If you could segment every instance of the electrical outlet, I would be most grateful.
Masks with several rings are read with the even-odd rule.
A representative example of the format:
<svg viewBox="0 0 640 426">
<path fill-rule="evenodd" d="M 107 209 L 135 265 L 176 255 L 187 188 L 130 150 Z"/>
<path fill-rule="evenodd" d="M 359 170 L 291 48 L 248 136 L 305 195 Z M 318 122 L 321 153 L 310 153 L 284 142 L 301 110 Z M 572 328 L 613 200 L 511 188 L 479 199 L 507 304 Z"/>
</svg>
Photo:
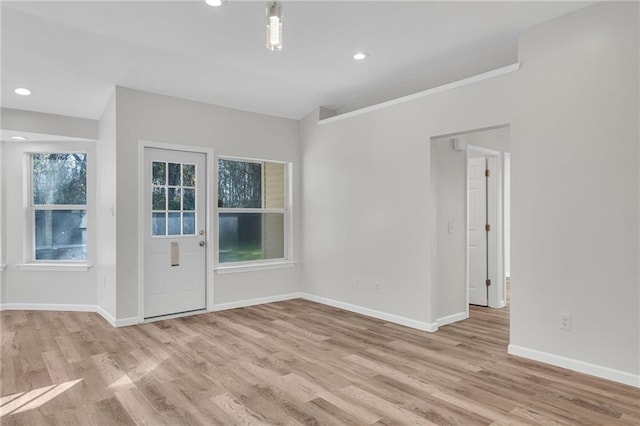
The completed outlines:
<svg viewBox="0 0 640 426">
<path fill-rule="evenodd" d="M 359 284 L 359 279 L 355 277 L 352 280 L 353 289 L 357 289 Z"/>
<path fill-rule="evenodd" d="M 571 315 L 569 314 L 565 314 L 561 313 L 560 316 L 560 329 L 565 330 L 571 330 Z"/>
<path fill-rule="evenodd" d="M 448 231 L 450 234 L 454 232 L 454 224 L 451 222 L 449 222 L 448 225 Z"/>
<path fill-rule="evenodd" d="M 106 287 L 107 285 L 107 281 L 106 276 L 103 280 L 103 286 Z"/>
<path fill-rule="evenodd" d="M 374 289 L 375 293 L 380 293 L 381 285 L 379 281 L 375 281 L 373 282 L 374 286 Z"/>
</svg>

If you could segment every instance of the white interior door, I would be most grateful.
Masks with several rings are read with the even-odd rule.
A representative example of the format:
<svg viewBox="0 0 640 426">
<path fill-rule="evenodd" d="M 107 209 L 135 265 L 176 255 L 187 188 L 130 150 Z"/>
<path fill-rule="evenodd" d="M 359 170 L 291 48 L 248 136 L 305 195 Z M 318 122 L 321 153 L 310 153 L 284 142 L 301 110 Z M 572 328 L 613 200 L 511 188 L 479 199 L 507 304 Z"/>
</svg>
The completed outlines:
<svg viewBox="0 0 640 426">
<path fill-rule="evenodd" d="M 468 235 L 469 279 L 469 304 L 488 306 L 488 294 L 486 280 L 488 275 L 487 238 L 486 226 L 487 222 L 487 180 L 485 174 L 487 168 L 486 157 L 468 158 L 468 195 L 469 205 L 468 220 L 469 224 Z"/>
<path fill-rule="evenodd" d="M 144 194 L 144 317 L 149 318 L 204 309 L 206 308 L 206 218 L 206 155 L 201 153 L 149 148 L 145 148 Z"/>
</svg>

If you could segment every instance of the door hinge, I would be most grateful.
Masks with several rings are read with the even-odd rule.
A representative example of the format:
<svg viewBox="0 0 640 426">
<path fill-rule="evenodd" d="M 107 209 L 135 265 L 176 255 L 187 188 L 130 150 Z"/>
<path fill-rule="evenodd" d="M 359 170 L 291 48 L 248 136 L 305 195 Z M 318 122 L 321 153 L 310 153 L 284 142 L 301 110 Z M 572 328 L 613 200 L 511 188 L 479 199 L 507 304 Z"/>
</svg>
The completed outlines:
<svg viewBox="0 0 640 426">
<path fill-rule="evenodd" d="M 485 229 L 487 232 L 491 231 L 491 227 L 490 224 L 486 224 Z"/>
<path fill-rule="evenodd" d="M 490 177 L 491 173 L 492 172 L 488 169 L 485 170 L 485 175 L 486 177 Z"/>
<path fill-rule="evenodd" d="M 491 280 L 489 279 L 486 280 L 486 285 L 487 287 L 491 285 Z"/>
</svg>

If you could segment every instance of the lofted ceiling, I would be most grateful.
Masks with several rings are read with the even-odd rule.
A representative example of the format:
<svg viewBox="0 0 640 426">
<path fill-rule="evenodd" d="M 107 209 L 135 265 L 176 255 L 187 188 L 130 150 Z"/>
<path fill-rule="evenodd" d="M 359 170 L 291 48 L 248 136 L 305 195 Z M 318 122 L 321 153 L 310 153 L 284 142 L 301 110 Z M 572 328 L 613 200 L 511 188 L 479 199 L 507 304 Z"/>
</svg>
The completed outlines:
<svg viewBox="0 0 640 426">
<path fill-rule="evenodd" d="M 480 2 L 284 1 L 284 49 L 279 52 L 270 52 L 264 47 L 266 2 L 228 0 L 223 7 L 213 8 L 199 1 L 101 1 L 42 2 L 26 1 L 1 1 L 1 75 L 3 107 L 98 119 L 116 85 L 185 98 L 223 106 L 288 118 L 299 119 L 319 106 L 337 108 L 358 97 L 463 61 L 489 51 L 516 45 L 518 33 L 524 29 L 583 7 L 591 2 Z M 29 87 L 34 93 L 22 98 L 12 93 L 15 87 Z M 371 55 L 365 61 L 355 62 L 351 56 L 360 49 Z"/>
</svg>

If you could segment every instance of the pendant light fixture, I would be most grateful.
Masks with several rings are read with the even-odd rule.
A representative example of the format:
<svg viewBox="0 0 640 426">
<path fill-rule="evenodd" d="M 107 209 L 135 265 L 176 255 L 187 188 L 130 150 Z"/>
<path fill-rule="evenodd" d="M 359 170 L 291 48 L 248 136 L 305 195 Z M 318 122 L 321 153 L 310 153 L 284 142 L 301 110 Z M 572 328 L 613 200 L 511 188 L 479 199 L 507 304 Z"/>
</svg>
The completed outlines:
<svg viewBox="0 0 640 426">
<path fill-rule="evenodd" d="M 266 46 L 269 51 L 282 50 L 282 8 L 279 2 L 274 1 L 267 3 L 266 14 L 267 19 L 266 26 Z"/>
</svg>

